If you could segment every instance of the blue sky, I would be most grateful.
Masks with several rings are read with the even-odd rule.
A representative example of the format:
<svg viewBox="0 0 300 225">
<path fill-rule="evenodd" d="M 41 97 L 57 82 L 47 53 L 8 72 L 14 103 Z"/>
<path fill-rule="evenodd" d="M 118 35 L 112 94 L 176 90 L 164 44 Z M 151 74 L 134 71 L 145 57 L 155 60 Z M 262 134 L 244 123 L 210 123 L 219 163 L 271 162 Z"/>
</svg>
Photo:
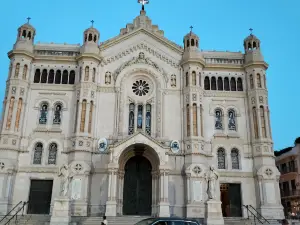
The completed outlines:
<svg viewBox="0 0 300 225">
<path fill-rule="evenodd" d="M 206 50 L 218 50 L 243 51 L 243 40 L 249 33 L 250 26 L 254 29 L 254 33 L 261 41 L 261 46 L 265 59 L 270 66 L 267 72 L 267 80 L 269 91 L 269 101 L 271 112 L 272 133 L 276 150 L 292 145 L 296 137 L 300 135 L 300 106 L 299 102 L 300 92 L 299 86 L 300 82 L 299 61 L 298 55 L 300 51 L 300 15 L 299 11 L 300 5 L 300 0 L 291 0 L 287 1 L 281 0 L 254 0 L 250 1 L 242 0 L 216 0 L 212 1 L 196 0 L 176 0 L 170 1 L 150 0 L 150 4 L 146 6 L 147 15 L 151 18 L 154 24 L 158 24 L 160 28 L 165 31 L 165 36 L 171 40 L 181 45 L 183 37 L 189 30 L 190 25 L 194 25 L 194 32 L 200 36 L 200 48 Z M 120 28 L 125 27 L 126 23 L 131 22 L 138 15 L 141 6 L 137 4 L 137 0 L 89 0 L 85 1 L 73 0 L 9 0 L 2 3 L 0 9 L 1 18 L 0 23 L 1 32 L 0 41 L 0 71 L 2 78 L 0 82 L 0 99 L 3 100 L 9 65 L 7 53 L 12 47 L 16 39 L 17 28 L 25 22 L 28 15 L 32 18 L 31 23 L 37 30 L 36 41 L 74 44 L 82 43 L 82 34 L 85 29 L 90 26 L 90 20 L 95 20 L 95 27 L 99 29 L 102 41 L 118 35 Z"/>
</svg>

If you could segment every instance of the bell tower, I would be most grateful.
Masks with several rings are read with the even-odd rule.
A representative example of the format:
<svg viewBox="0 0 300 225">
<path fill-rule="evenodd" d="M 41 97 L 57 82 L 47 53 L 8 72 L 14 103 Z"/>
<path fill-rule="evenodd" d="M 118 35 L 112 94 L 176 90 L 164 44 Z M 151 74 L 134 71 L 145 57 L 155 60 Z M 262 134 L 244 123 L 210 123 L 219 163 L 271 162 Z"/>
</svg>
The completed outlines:
<svg viewBox="0 0 300 225">
<path fill-rule="evenodd" d="M 7 79 L 5 95 L 3 104 L 2 119 L 0 153 L 0 162 L 6 172 L 0 175 L 5 182 L 2 182 L 0 188 L 6 194 L 0 198 L 0 204 L 4 207 L 1 207 L 4 211 L 0 213 L 6 213 L 8 205 L 11 204 L 10 194 L 13 181 L 14 173 L 15 169 L 17 166 L 19 153 L 21 149 L 24 149 L 23 142 L 24 138 L 22 137 L 23 133 L 24 119 L 28 93 L 30 75 L 32 66 L 33 54 L 33 44 L 35 36 L 35 28 L 29 23 L 30 19 L 28 17 L 28 22 L 18 28 L 17 37 L 13 49 L 8 54 L 10 61 L 9 71 Z"/>
<path fill-rule="evenodd" d="M 256 177 L 256 190 L 258 202 L 257 203 L 257 208 L 265 218 L 272 218 L 272 215 L 276 214 L 283 218 L 283 208 L 281 204 L 279 185 L 278 182 L 280 174 L 275 164 L 273 146 L 270 123 L 270 112 L 268 102 L 268 93 L 266 79 L 266 70 L 268 69 L 268 65 L 264 60 L 261 50 L 261 42 L 256 36 L 252 34 L 252 29 L 250 29 L 251 33 L 244 41 L 245 57 L 245 67 L 247 83 L 247 91 L 249 110 L 249 119 L 251 126 L 251 145 L 253 156 L 253 161 L 254 167 L 257 172 Z"/>
</svg>

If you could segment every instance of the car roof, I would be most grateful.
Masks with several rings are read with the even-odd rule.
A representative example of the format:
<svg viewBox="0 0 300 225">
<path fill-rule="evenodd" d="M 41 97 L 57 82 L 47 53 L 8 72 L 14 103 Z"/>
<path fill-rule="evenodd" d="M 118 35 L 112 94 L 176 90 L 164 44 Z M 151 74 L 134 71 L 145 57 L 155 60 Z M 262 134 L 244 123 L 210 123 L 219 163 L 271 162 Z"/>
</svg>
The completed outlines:
<svg viewBox="0 0 300 225">
<path fill-rule="evenodd" d="M 151 219 L 153 220 L 154 218 L 154 221 L 165 220 L 172 221 L 176 221 L 180 220 L 181 222 L 181 220 L 186 221 L 197 222 L 196 220 L 187 218 L 179 217 L 163 217 L 151 218 L 152 217 L 148 218 L 145 220 Z"/>
</svg>

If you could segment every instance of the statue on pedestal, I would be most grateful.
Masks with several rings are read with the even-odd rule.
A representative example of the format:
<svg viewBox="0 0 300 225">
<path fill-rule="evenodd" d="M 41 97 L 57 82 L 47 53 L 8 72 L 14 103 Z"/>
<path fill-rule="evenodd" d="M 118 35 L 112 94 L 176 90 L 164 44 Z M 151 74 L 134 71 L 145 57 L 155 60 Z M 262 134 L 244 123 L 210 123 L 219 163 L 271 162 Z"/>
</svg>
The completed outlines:
<svg viewBox="0 0 300 225">
<path fill-rule="evenodd" d="M 208 183 L 208 187 L 207 192 L 209 200 L 212 199 L 212 200 L 216 200 L 216 181 L 218 180 L 219 176 L 219 175 L 213 166 L 210 166 L 210 168 L 208 172 L 206 174 L 205 179 L 206 179 Z"/>
<path fill-rule="evenodd" d="M 74 175 L 71 170 L 70 166 L 69 166 L 65 164 L 64 165 L 60 167 L 58 175 L 62 177 L 62 186 L 60 195 L 64 197 L 67 197 L 69 193 L 69 187 L 71 182 Z"/>
</svg>

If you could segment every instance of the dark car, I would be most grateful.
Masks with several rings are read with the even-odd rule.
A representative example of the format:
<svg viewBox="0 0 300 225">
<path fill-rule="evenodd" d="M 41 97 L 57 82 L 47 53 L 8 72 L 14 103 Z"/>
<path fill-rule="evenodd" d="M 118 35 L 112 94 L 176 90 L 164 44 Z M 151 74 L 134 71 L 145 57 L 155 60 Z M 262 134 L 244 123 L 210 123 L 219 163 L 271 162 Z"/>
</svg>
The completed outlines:
<svg viewBox="0 0 300 225">
<path fill-rule="evenodd" d="M 135 224 L 136 225 L 199 225 L 201 224 L 197 221 L 192 219 L 180 218 L 147 218 L 149 219 L 145 219 Z"/>
</svg>

